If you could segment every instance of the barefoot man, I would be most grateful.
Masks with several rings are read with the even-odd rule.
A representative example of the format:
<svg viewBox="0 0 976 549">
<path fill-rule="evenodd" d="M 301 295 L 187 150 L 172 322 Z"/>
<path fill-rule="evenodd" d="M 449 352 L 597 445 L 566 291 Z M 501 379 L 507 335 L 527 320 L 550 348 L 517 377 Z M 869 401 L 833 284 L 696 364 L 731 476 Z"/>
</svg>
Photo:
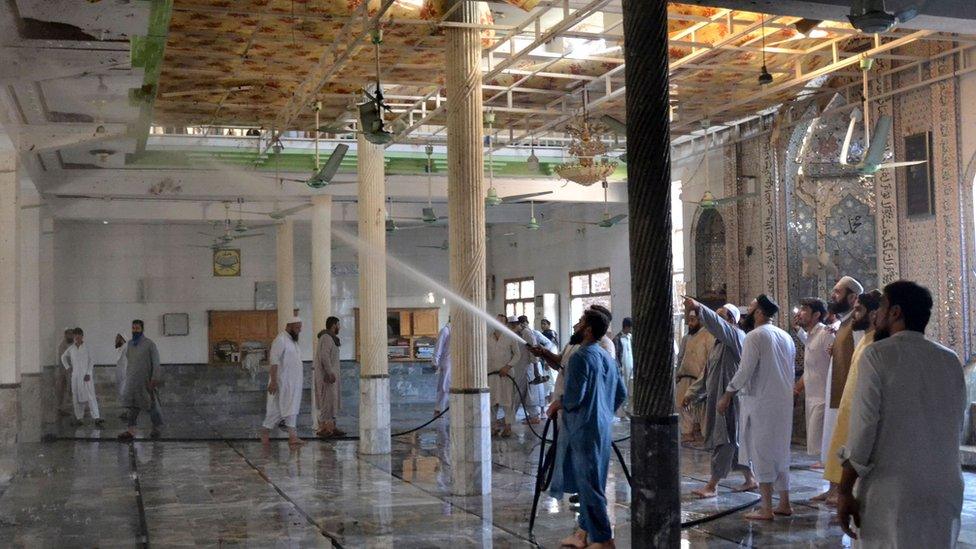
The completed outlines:
<svg viewBox="0 0 976 549">
<path fill-rule="evenodd" d="M 300 409 L 303 384 L 303 365 L 298 340 L 302 325 L 301 319 L 295 316 L 289 320 L 284 330 L 273 341 L 269 358 L 270 369 L 266 410 L 266 416 L 261 428 L 261 441 L 266 446 L 270 446 L 270 433 L 283 419 L 289 436 L 289 444 L 294 447 L 305 443 L 297 437 L 296 422 Z"/>
<path fill-rule="evenodd" d="M 705 402 L 703 417 L 705 425 L 705 447 L 712 450 L 710 481 L 705 486 L 691 492 L 701 498 L 717 497 L 717 484 L 733 470 L 743 473 L 743 483 L 736 491 L 742 492 L 757 489 L 758 485 L 749 466 L 738 464 L 738 441 L 737 428 L 739 405 L 734 398 L 725 414 L 717 414 L 717 405 L 730 381 L 738 370 L 745 334 L 738 326 L 740 312 L 736 306 L 728 303 L 714 312 L 707 307 L 690 298 L 686 298 L 684 304 L 687 313 L 695 312 L 705 329 L 714 336 L 715 341 L 710 351 L 703 375 L 694 383 L 682 397 L 682 406 L 686 407 L 697 402 Z"/>
<path fill-rule="evenodd" d="M 789 486 L 790 444 L 792 425 L 795 346 L 791 337 L 770 322 L 780 307 L 770 298 L 763 293 L 750 305 L 749 314 L 755 327 L 745 338 L 739 368 L 718 405 L 718 413 L 727 414 L 735 396 L 739 396 L 741 407 L 739 430 L 741 445 L 739 463 L 751 466 L 760 484 L 761 506 L 743 517 L 749 520 L 772 520 L 775 514 L 787 516 L 792 514 L 789 498 Z M 774 509 L 772 505 L 773 490 L 779 492 L 779 505 Z"/>
<path fill-rule="evenodd" d="M 612 434 L 611 430 L 614 413 L 623 403 L 626 397 L 626 390 L 618 372 L 616 361 L 597 343 L 607 332 L 609 321 L 605 315 L 590 308 L 583 314 L 582 345 L 570 359 L 565 377 L 565 390 L 560 400 L 554 402 L 548 413 L 553 418 L 558 410 L 563 410 L 565 429 L 560 438 L 568 437 L 569 445 L 562 472 L 566 491 L 578 493 L 580 507 L 577 531 L 561 542 L 562 547 L 614 548 L 612 526 L 608 515 L 605 489 L 611 453 Z"/>
</svg>

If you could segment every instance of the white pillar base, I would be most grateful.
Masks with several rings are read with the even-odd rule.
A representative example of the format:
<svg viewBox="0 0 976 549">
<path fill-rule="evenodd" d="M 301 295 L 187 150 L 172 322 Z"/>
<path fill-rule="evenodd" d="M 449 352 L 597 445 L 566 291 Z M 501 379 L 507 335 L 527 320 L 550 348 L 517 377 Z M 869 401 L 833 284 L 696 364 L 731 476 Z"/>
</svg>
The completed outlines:
<svg viewBox="0 0 976 549">
<path fill-rule="evenodd" d="M 18 442 L 18 434 L 20 422 L 20 384 L 12 384 L 0 386 L 0 415 L 3 419 L 0 423 L 0 448 L 5 447 L 11 447 Z"/>
<path fill-rule="evenodd" d="M 42 423 L 44 415 L 43 382 L 44 377 L 42 374 L 22 374 L 21 385 L 19 392 L 19 399 L 20 421 L 18 437 L 20 442 L 40 442 L 43 434 Z"/>
<path fill-rule="evenodd" d="M 360 377 L 359 430 L 360 438 L 358 448 L 360 454 L 366 455 L 389 454 L 391 450 L 391 440 L 389 390 L 389 379 L 387 375 L 380 377 Z"/>
<path fill-rule="evenodd" d="M 452 468 L 452 494 L 464 496 L 487 495 L 491 493 L 491 470 L 492 464 L 490 427 L 491 423 L 490 396 L 487 391 L 474 393 L 456 393 L 453 389 L 450 398 L 450 453 Z"/>
</svg>

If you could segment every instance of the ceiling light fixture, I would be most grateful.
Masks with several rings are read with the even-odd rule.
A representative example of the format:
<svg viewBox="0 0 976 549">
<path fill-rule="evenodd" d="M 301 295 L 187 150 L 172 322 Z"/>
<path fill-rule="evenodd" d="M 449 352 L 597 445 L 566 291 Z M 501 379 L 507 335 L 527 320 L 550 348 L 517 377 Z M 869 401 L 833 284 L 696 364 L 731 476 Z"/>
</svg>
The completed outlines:
<svg viewBox="0 0 976 549">
<path fill-rule="evenodd" d="M 758 83 L 761 85 L 766 85 L 773 82 L 773 76 L 768 71 L 765 58 L 765 32 L 764 27 L 765 15 L 761 13 L 761 32 L 762 48 L 761 52 L 762 56 L 762 66 L 760 74 L 757 79 Z"/>
</svg>

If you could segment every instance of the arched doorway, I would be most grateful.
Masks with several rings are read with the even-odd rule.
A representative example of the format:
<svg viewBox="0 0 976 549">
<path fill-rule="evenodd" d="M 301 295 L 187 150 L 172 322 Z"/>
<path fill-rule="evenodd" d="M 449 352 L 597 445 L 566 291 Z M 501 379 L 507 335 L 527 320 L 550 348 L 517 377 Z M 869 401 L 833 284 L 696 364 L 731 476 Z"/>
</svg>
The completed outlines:
<svg viewBox="0 0 976 549">
<path fill-rule="evenodd" d="M 726 290 L 725 227 L 721 214 L 716 209 L 706 209 L 700 213 L 694 235 L 695 271 L 696 290 L 700 299 L 716 300 L 725 299 Z"/>
</svg>

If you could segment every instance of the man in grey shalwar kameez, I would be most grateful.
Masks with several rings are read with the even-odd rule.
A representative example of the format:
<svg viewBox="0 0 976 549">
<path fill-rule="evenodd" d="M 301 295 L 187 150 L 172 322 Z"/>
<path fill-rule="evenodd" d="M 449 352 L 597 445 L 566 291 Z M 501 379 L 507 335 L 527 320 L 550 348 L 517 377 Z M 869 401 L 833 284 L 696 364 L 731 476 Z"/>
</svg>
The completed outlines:
<svg viewBox="0 0 976 549">
<path fill-rule="evenodd" d="M 340 342 L 339 338 L 340 322 L 337 317 L 329 317 L 326 322 L 326 331 L 319 336 L 317 351 L 313 361 L 313 383 L 318 409 L 317 421 L 318 425 L 317 436 L 324 438 L 345 436 L 345 432 L 338 429 L 336 425 L 336 419 L 340 406 L 340 379 L 341 375 L 340 356 Z"/>
<path fill-rule="evenodd" d="M 876 317 L 875 342 L 866 348 L 860 358 L 850 417 L 847 443 L 838 453 L 843 465 L 838 498 L 838 515 L 843 531 L 858 541 L 858 547 L 883 549 L 950 548 L 957 544 L 963 499 L 963 486 L 959 448 L 967 399 L 962 365 L 953 351 L 925 338 L 924 332 L 930 318 L 933 303 L 930 291 L 912 282 L 898 281 L 886 286 Z M 852 519 L 859 529 L 856 533 L 849 527 Z"/>
<path fill-rule="evenodd" d="M 132 440 L 136 433 L 137 422 L 140 411 L 148 411 L 152 424 L 151 438 L 159 438 L 162 421 L 161 411 L 156 394 L 156 389 L 160 379 L 160 357 L 155 343 L 144 335 L 144 321 L 136 319 L 132 323 L 132 337 L 126 348 L 126 358 L 127 364 L 125 386 L 120 404 L 128 409 L 128 429 L 118 436 L 119 440 Z"/>
<path fill-rule="evenodd" d="M 717 497 L 717 484 L 733 470 L 741 472 L 744 478 L 743 484 L 736 491 L 754 490 L 758 485 L 750 467 L 738 463 L 738 438 L 737 431 L 738 409 L 737 399 L 733 399 L 725 415 L 717 413 L 717 405 L 730 381 L 738 370 L 745 334 L 738 326 L 740 312 L 736 306 L 728 304 L 714 311 L 690 298 L 685 298 L 685 311 L 696 311 L 704 328 L 716 339 L 709 353 L 703 376 L 690 386 L 681 403 L 685 406 L 705 400 L 704 414 L 704 447 L 712 450 L 710 481 L 704 487 L 691 491 L 701 498 Z"/>
</svg>

